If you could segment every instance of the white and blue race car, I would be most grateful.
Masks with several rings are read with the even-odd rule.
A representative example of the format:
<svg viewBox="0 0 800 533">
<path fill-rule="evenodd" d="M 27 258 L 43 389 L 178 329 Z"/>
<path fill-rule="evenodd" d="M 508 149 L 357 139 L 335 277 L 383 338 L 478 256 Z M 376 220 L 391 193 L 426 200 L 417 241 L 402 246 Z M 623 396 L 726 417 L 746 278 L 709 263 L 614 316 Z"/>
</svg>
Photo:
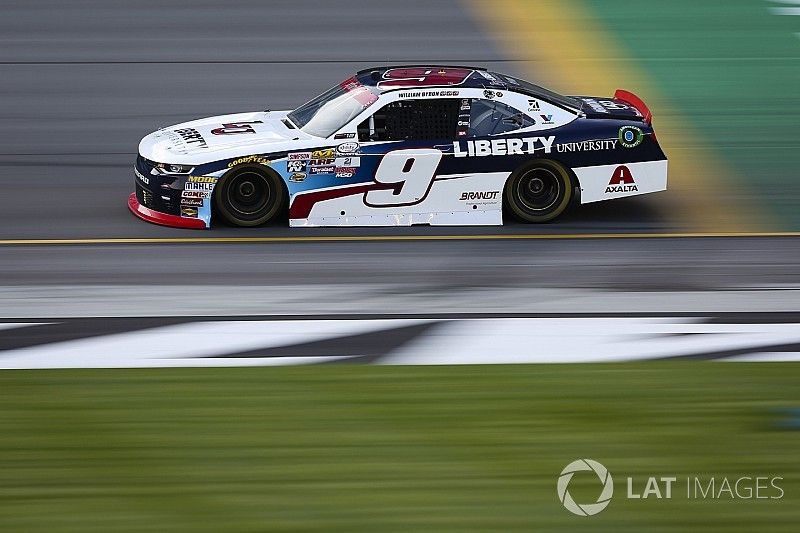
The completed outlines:
<svg viewBox="0 0 800 533">
<path fill-rule="evenodd" d="M 135 191 L 127 201 L 134 214 L 147 221 L 176 227 L 207 228 L 219 221 L 238 226 L 259 226 L 287 213 L 290 226 L 501 225 L 505 211 L 526 222 L 545 222 L 555 219 L 573 202 L 586 203 L 666 190 L 668 162 L 653 132 L 651 113 L 641 99 L 629 92 L 618 90 L 613 98 L 564 96 L 520 79 L 474 67 L 424 66 L 396 66 L 365 69 L 292 111 L 252 112 L 206 118 L 161 129 L 142 138 L 135 167 Z"/>
</svg>

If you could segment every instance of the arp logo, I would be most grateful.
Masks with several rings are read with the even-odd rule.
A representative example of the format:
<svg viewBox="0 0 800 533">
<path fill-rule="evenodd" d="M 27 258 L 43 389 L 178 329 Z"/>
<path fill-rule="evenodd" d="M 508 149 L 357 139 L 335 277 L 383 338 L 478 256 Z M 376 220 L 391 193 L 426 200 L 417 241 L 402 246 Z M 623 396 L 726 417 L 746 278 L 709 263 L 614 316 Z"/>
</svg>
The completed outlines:
<svg viewBox="0 0 800 533">
<path fill-rule="evenodd" d="M 631 172 L 628 167 L 624 165 L 619 165 L 614 171 L 608 185 L 605 190 L 605 193 L 619 193 L 638 192 L 638 188 Z"/>
</svg>

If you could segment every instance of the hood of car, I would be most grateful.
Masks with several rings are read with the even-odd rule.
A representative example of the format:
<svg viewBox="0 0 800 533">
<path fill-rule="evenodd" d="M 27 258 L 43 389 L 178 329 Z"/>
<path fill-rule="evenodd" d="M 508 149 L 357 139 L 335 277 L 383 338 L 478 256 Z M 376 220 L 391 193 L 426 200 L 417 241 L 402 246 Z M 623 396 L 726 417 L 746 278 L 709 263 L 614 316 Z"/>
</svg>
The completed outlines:
<svg viewBox="0 0 800 533">
<path fill-rule="evenodd" d="M 197 164 L 239 155 L 281 150 L 283 144 L 309 137 L 301 131 L 293 127 L 286 119 L 286 111 L 243 113 L 210 117 L 166 127 L 150 134 L 143 138 L 139 146 L 139 153 L 145 158 L 160 162 Z"/>
</svg>

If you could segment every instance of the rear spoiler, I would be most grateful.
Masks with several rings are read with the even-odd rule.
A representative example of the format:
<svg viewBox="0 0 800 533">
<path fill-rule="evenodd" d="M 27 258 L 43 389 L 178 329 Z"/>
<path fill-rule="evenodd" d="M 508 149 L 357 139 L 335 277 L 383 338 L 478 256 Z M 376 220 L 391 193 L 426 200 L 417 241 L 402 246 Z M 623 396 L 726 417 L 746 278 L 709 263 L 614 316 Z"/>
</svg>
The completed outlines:
<svg viewBox="0 0 800 533">
<path fill-rule="evenodd" d="M 652 123 L 652 113 L 643 101 L 637 96 L 631 92 L 617 88 L 613 97 L 630 105 L 636 109 L 643 117 L 644 122 L 649 125 Z"/>
</svg>

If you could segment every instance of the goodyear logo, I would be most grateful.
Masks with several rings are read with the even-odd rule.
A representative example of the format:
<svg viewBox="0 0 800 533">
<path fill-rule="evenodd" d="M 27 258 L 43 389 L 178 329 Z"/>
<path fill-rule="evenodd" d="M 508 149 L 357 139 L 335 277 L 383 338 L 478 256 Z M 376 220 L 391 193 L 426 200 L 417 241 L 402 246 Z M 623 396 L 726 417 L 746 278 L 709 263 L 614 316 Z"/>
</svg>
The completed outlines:
<svg viewBox="0 0 800 533">
<path fill-rule="evenodd" d="M 254 156 L 248 156 L 234 160 L 228 164 L 228 168 L 243 164 L 252 163 L 264 165 L 270 165 L 271 161 L 265 157 L 253 155 Z"/>
</svg>

